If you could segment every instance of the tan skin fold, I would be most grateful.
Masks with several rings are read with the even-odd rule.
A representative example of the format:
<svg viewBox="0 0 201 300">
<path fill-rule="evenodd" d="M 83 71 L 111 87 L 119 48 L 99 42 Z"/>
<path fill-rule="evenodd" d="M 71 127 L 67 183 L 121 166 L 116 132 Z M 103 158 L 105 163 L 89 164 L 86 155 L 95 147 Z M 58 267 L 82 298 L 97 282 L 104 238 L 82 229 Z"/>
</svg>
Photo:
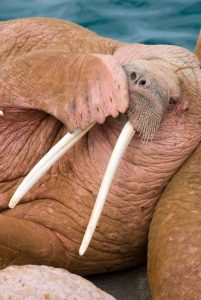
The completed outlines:
<svg viewBox="0 0 201 300">
<path fill-rule="evenodd" d="M 0 23 L 0 109 L 3 113 L 0 118 L 0 221 L 4 226 L 4 232 L 0 231 L 0 253 L 0 268 L 13 264 L 27 264 L 30 256 L 30 263 L 58 266 L 80 274 L 86 274 L 118 270 L 137 265 L 146 260 L 148 230 L 155 206 L 168 182 L 195 148 L 201 140 L 200 107 L 200 63 L 194 54 L 182 48 L 170 46 L 148 46 L 135 44 L 130 45 L 104 38 L 77 25 L 60 20 L 42 19 L 28 19 Z M 132 112 L 144 102 L 144 108 L 156 106 L 158 110 L 151 110 L 154 116 L 162 111 L 163 121 L 160 117 L 156 127 L 154 123 L 151 132 L 140 126 L 136 129 L 146 138 L 154 132 L 152 142 L 143 143 L 138 133 L 131 141 L 117 171 L 102 214 L 91 244 L 84 256 L 80 257 L 78 252 L 105 170 L 118 137 L 126 121 L 125 114 L 118 115 L 128 110 L 128 117 L 132 120 L 135 128 L 139 125 Z M 12 209 L 8 208 L 9 200 L 23 179 L 33 167 L 68 131 L 72 131 L 77 127 L 83 128 L 91 122 L 100 122 L 86 135 L 47 172 L 23 198 L 19 205 Z M 137 76 L 145 81 L 144 86 L 140 86 L 140 80 Z M 161 104 L 165 98 L 165 111 Z M 42 234 L 44 243 L 39 240 Z M 135 79 L 133 71 L 137 74 Z"/>
<path fill-rule="evenodd" d="M 157 206 L 151 223 L 149 235 L 148 258 L 148 267 L 149 281 L 153 300 L 188 300 L 186 299 L 197 300 L 201 298 L 201 286 L 200 282 L 201 278 L 201 147 L 200 143 L 196 150 L 177 173 L 168 185 Z M 199 35 L 195 51 L 201 61 L 201 35 Z"/>
</svg>

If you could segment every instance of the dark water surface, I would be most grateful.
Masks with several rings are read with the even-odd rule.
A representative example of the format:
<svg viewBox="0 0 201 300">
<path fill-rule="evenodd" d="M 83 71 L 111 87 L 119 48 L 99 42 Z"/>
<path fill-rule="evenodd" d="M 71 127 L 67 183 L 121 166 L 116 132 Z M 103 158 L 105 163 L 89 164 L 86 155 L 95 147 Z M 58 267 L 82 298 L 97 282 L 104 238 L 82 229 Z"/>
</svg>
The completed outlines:
<svg viewBox="0 0 201 300">
<path fill-rule="evenodd" d="M 101 0 L 32 0 L 0 0 L 0 20 L 5 20 L 26 17 L 40 16 L 61 18 L 73 21 L 90 29 L 104 36 L 123 41 L 134 43 L 136 42 L 150 44 L 174 44 L 193 50 L 201 24 L 201 1 L 191 0 L 172 0 L 168 1 L 162 0 L 152 0 L 147 1 L 139 0 L 134 1 L 130 0 Z M 133 299 L 138 300 L 146 300 L 150 299 L 149 291 L 146 274 L 146 267 L 144 266 L 132 270 L 90 277 L 91 280 L 99 286 L 112 294 L 119 300 L 128 300 Z"/>
<path fill-rule="evenodd" d="M 102 35 L 127 42 L 137 42 L 151 44 L 173 44 L 185 47 L 192 50 L 194 47 L 196 38 L 201 25 L 201 1 L 195 0 L 145 0 L 147 1 L 139 0 L 56 0 L 0 0 L 0 20 L 5 20 L 24 17 L 39 16 L 61 18 L 70 20 L 80 24 Z"/>
</svg>

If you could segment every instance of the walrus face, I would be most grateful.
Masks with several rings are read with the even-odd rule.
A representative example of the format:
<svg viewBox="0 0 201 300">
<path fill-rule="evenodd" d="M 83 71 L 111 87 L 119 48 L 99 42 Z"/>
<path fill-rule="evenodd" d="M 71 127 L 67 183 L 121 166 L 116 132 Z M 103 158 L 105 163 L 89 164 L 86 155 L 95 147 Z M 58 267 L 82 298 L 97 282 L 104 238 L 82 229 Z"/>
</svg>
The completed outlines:
<svg viewBox="0 0 201 300">
<path fill-rule="evenodd" d="M 173 72 L 167 75 L 160 68 L 160 64 L 155 63 L 151 63 L 143 60 L 139 60 L 134 63 L 127 64 L 123 66 L 128 78 L 128 83 L 130 100 L 128 109 L 126 115 L 127 113 L 128 118 L 136 131 L 139 133 L 144 141 L 151 140 L 160 124 L 169 105 L 173 100 L 179 99 L 179 85 L 176 77 Z M 153 74 L 153 68 L 155 71 Z"/>
</svg>

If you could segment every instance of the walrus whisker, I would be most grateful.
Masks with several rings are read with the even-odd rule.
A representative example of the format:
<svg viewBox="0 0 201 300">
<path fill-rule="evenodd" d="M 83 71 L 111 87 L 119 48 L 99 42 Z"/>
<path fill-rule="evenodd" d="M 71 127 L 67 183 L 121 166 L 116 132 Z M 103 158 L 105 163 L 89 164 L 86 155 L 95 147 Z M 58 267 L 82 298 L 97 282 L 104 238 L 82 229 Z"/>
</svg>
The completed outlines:
<svg viewBox="0 0 201 300">
<path fill-rule="evenodd" d="M 48 153 L 38 162 L 24 179 L 15 192 L 11 199 L 9 203 L 9 208 L 13 208 L 18 204 L 21 199 L 31 188 L 44 174 L 59 158 L 63 155 L 78 141 L 96 124 L 94 123 L 88 126 L 85 130 L 77 129 L 71 134 L 67 133 L 58 143 L 54 145 L 54 147 L 50 149 Z"/>
<path fill-rule="evenodd" d="M 91 240 L 102 212 L 103 208 L 109 192 L 112 182 L 113 178 L 120 163 L 123 155 L 127 148 L 127 147 L 135 133 L 135 131 L 130 121 L 127 121 L 123 128 L 115 146 L 113 151 L 102 181 L 99 191 L 91 216 L 80 247 L 79 252 L 81 256 L 85 253 Z"/>
</svg>

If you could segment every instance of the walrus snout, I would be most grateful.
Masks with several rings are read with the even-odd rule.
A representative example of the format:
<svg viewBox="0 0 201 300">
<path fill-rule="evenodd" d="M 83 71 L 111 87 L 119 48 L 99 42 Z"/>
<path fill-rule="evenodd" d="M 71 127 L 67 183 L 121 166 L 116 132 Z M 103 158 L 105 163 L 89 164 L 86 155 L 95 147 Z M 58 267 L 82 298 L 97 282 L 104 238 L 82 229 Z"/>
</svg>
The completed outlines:
<svg viewBox="0 0 201 300">
<path fill-rule="evenodd" d="M 165 114 L 167 107 L 166 103 L 165 103 L 164 99 L 159 96 L 151 95 L 148 93 L 141 93 L 138 91 L 130 94 L 130 104 L 127 113 L 128 118 L 136 131 L 138 131 L 142 137 L 142 140 L 146 141 L 152 139 L 162 120 Z"/>
<path fill-rule="evenodd" d="M 156 68 L 155 71 L 149 70 L 149 66 L 136 63 L 124 65 L 123 67 L 127 75 L 130 101 L 127 113 L 128 118 L 136 131 L 138 131 L 142 137 L 142 140 L 146 141 L 152 139 L 155 133 L 163 119 L 166 111 L 168 108 L 170 103 L 172 103 L 171 99 L 178 99 L 180 92 L 178 87 L 176 84 L 174 85 L 167 75 L 159 69 L 158 73 Z M 164 80 L 166 75 L 168 77 Z"/>
</svg>

